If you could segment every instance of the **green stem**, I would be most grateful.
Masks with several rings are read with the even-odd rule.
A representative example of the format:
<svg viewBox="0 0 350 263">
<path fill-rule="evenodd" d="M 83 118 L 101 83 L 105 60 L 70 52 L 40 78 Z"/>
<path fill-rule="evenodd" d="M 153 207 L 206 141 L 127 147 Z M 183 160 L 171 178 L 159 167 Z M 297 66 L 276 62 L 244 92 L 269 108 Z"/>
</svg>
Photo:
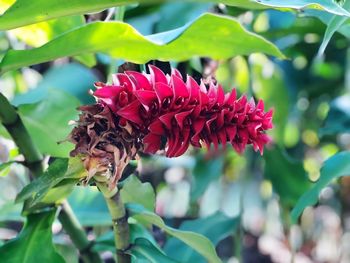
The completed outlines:
<svg viewBox="0 0 350 263">
<path fill-rule="evenodd" d="M 28 168 L 34 177 L 39 177 L 43 172 L 43 158 L 39 151 L 34 144 L 20 117 L 13 106 L 12 106 L 4 95 L 0 92 L 0 120 L 11 136 L 25 159 L 25 164 Z M 95 262 L 98 263 L 102 262 L 98 254 L 90 250 L 90 243 L 87 238 L 84 230 L 79 223 L 68 203 L 65 202 L 60 213 L 59 218 L 65 221 L 61 222 L 65 230 L 72 240 L 74 244 L 79 243 L 77 247 L 80 251 L 84 263 L 91 263 Z M 85 249 L 81 251 L 80 246 Z M 89 246 L 86 245 L 88 241 L 89 242 Z M 96 261 L 91 261 L 92 258 Z"/>
<path fill-rule="evenodd" d="M 114 190 L 110 191 L 106 185 L 102 183 L 97 183 L 98 187 L 103 194 L 108 208 L 112 218 L 116 250 L 117 254 L 117 263 L 130 263 L 131 259 L 130 255 L 126 252 L 130 246 L 130 237 L 129 226 L 127 221 L 128 219 L 124 204 L 123 203 L 121 197 L 120 192 L 117 188 Z"/>
<path fill-rule="evenodd" d="M 58 220 L 59 219 L 65 231 L 69 234 L 71 239 L 73 243 L 78 249 L 80 251 L 81 257 L 84 263 L 102 263 L 101 259 L 97 253 L 91 251 L 91 245 L 92 243 L 88 240 L 84 230 L 80 223 L 76 217 L 72 209 L 67 201 L 62 202 L 62 208 L 58 216 Z"/>
<path fill-rule="evenodd" d="M 5 96 L 0 92 L 0 120 L 13 139 L 15 143 L 18 147 L 21 154 L 24 156 L 26 165 L 32 173 L 34 177 L 40 176 L 43 172 L 42 156 L 35 146 L 30 137 L 21 119 L 14 108 L 9 102 Z"/>
</svg>

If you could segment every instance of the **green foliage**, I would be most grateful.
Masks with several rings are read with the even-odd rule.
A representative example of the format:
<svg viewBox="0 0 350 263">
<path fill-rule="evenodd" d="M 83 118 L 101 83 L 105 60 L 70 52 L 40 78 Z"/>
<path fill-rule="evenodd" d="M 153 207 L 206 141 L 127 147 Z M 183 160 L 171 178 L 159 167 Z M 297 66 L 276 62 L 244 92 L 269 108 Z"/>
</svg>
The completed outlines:
<svg viewBox="0 0 350 263">
<path fill-rule="evenodd" d="M 68 200 L 80 223 L 84 226 L 108 226 L 112 224 L 111 217 L 109 213 L 103 197 L 101 193 L 95 188 L 89 187 L 75 187 Z"/>
<path fill-rule="evenodd" d="M 37 103 L 31 104 L 27 104 L 19 106 L 18 111 L 25 125 L 35 144 L 42 153 L 57 157 L 68 157 L 71 149 L 72 151 L 72 144 L 64 142 L 73 127 L 68 125 L 69 121 L 77 119 L 77 113 L 76 109 L 79 104 L 77 99 L 57 89 L 51 89 L 48 93 L 45 99 Z"/>
<path fill-rule="evenodd" d="M 345 133 L 350 131 L 350 97 L 348 96 L 341 96 L 343 97 L 339 97 L 330 104 L 330 109 L 326 119 L 325 122 L 324 126 L 320 129 L 320 135 L 324 136 L 325 135 L 334 135 L 340 133 Z"/>
<path fill-rule="evenodd" d="M 251 238 L 241 229 L 264 236 L 270 235 L 270 224 L 284 226 L 284 233 L 291 232 L 288 211 L 293 208 L 292 218 L 295 223 L 305 207 L 315 204 L 323 188 L 340 177 L 350 175 L 350 152 L 335 153 L 349 148 L 348 134 L 350 130 L 349 87 L 350 50 L 347 42 L 350 37 L 350 1 L 316 0 L 274 0 L 174 1 L 74 0 L 48 1 L 0 0 L 0 13 L 13 4 L 0 18 L 0 77 L 1 91 L 16 108 L 35 145 L 43 156 L 45 165 L 50 164 L 47 171 L 32 180 L 24 167 L 29 163 L 19 155 L 7 157 L 7 153 L 15 147 L 10 141 L 0 139 L 0 185 L 4 190 L 0 197 L 0 227 L 12 234 L 12 225 L 9 221 L 27 222 L 18 237 L 8 242 L 0 241 L 0 261 L 13 263 L 22 262 L 74 262 L 93 263 L 84 253 L 110 251 L 117 257 L 114 227 L 125 219 L 112 221 L 105 200 L 92 179 L 89 186 L 76 186 L 86 174 L 81 158 L 68 158 L 72 145 L 66 141 L 72 128 L 67 122 L 78 119 L 78 105 L 95 103 L 95 98 L 87 93 L 96 81 L 110 82 L 113 73 L 127 70 L 144 71 L 147 65 L 139 63 L 155 64 L 167 72 L 170 65 L 177 68 L 183 76 L 192 74 L 197 82 L 202 74 L 205 80 L 215 77 L 227 91 L 236 86 L 238 94 L 247 93 L 248 97 L 264 100 L 265 108 L 274 108 L 274 128 L 269 134 L 277 146 L 266 147 L 263 157 L 251 153 L 239 156 L 232 150 L 211 152 L 204 156 L 202 151 L 188 151 L 183 157 L 170 159 L 148 156 L 136 167 L 142 181 L 136 175 L 123 175 L 124 181 L 118 183 L 121 198 L 120 207 L 126 206 L 130 235 L 130 247 L 126 250 L 134 262 L 221 262 L 216 252 L 216 245 L 219 254 L 229 246 L 233 260 L 244 261 L 239 250 L 247 251 L 247 242 Z M 345 177 L 334 190 L 335 195 L 325 197 L 325 204 L 331 203 L 329 213 L 345 222 L 348 206 Z M 56 251 L 52 241 L 51 225 L 55 217 L 55 207 L 69 195 L 68 202 L 74 212 L 70 225 L 55 235 Z M 315 236 L 313 226 L 305 230 L 303 217 L 300 229 L 309 241 Z M 290 241 L 297 262 L 300 254 L 291 234 Z M 323 220 L 324 212 L 316 208 L 315 221 Z M 11 138 L 0 122 L 0 134 L 7 139 Z M 86 234 L 97 237 L 87 248 Z M 314 224 L 317 228 L 317 235 L 330 235 Z M 57 218 L 62 221 L 62 215 L 71 209 L 63 209 Z M 234 247 L 227 241 L 229 236 L 234 239 Z M 168 226 L 180 223 L 179 230 Z M 312 184 L 309 179 L 315 180 L 320 173 L 320 179 Z M 317 247 L 311 247 L 317 259 Z M 313 262 L 313 255 L 303 254 Z M 326 160 L 319 174 L 322 160 Z M 15 161 L 23 165 L 12 165 Z M 303 252 L 305 244 L 300 244 Z"/>
<path fill-rule="evenodd" d="M 313 205 L 317 202 L 319 194 L 320 194 L 321 190 L 334 180 L 340 177 L 345 176 L 350 176 L 350 152 L 346 151 L 348 152 L 343 152 L 336 154 L 327 160 L 325 162 L 321 170 L 321 174 L 319 179 L 313 186 L 310 190 L 304 193 L 298 201 L 291 213 L 292 219 L 295 223 L 298 218 L 306 207 Z"/>
<path fill-rule="evenodd" d="M 214 180 L 218 179 L 221 175 L 223 169 L 224 161 L 223 156 L 221 156 L 207 160 L 207 159 L 202 155 L 197 158 L 195 166 L 193 170 L 193 182 L 191 192 L 191 200 L 197 200 L 201 196 L 210 183 Z"/>
<path fill-rule="evenodd" d="M 127 205 L 128 210 L 133 218 L 134 218 L 139 222 L 143 224 L 152 224 L 164 230 L 168 234 L 180 240 L 192 248 L 200 254 L 210 262 L 221 262 L 217 255 L 214 247 L 212 243 L 205 237 L 199 234 L 193 232 L 187 231 L 183 231 L 175 229 L 165 225 L 164 221 L 157 215 L 151 212 L 146 210 L 141 206 L 132 204 L 133 205 Z"/>
<path fill-rule="evenodd" d="M 232 218 L 228 217 L 220 212 L 218 212 L 206 218 L 201 218 L 196 220 L 186 221 L 180 226 L 179 230 L 186 231 L 192 231 L 203 235 L 209 239 L 215 246 L 223 239 L 235 232 L 238 226 L 239 222 L 239 218 Z M 204 258 L 201 256 L 190 247 L 188 246 L 183 246 L 182 242 L 174 238 L 170 238 L 167 242 L 164 248 L 164 250 L 168 256 L 176 260 L 180 254 L 181 256 L 181 262 L 205 262 Z"/>
<path fill-rule="evenodd" d="M 55 217 L 56 211 L 54 208 L 53 210 L 29 215 L 27 218 L 27 222 L 18 237 L 6 243 L 0 248 L 1 262 L 6 263 L 31 263 L 44 262 L 61 263 L 65 262 L 61 255 L 58 254 L 52 242 L 52 235 L 51 226 Z"/>
<path fill-rule="evenodd" d="M 83 104 L 90 104 L 94 102 L 93 97 L 88 92 L 93 86 L 94 82 L 98 81 L 97 77 L 87 68 L 76 63 L 70 63 L 63 65 L 50 68 L 43 76 L 43 78 L 34 89 L 31 89 L 25 93 L 21 94 L 17 94 L 11 102 L 13 105 L 17 106 L 21 104 L 27 104 L 37 102 L 51 97 L 49 96 L 54 94 L 61 104 L 69 106 L 72 110 L 79 103 L 69 95 L 66 96 L 67 93 L 79 99 Z M 52 90 L 62 90 L 64 93 L 55 95 L 55 91 Z M 71 113 L 67 115 L 75 118 L 76 114 Z M 62 137 L 65 138 L 66 134 Z M 56 112 L 52 112 L 54 115 Z M 72 103 L 72 105 L 67 103 Z M 68 102 L 64 101 L 68 100 Z"/>
<path fill-rule="evenodd" d="M 169 263 L 174 263 L 179 262 L 172 259 L 168 257 L 157 247 L 147 239 L 143 238 L 138 238 L 132 247 L 131 252 L 132 256 L 136 257 L 136 261 L 138 262 L 142 262 L 147 263 L 145 262 L 156 263 L 160 262 Z"/>
<path fill-rule="evenodd" d="M 0 17 L 0 30 L 6 30 L 55 18 L 65 16 L 95 12 L 115 6 L 137 3 L 138 2 L 148 2 L 148 0 L 135 1 L 115 0 L 84 0 L 73 0 L 71 1 L 65 0 L 55 3 L 43 0 L 33 2 L 29 2 L 24 0 L 17 0 L 6 12 L 3 16 Z M 295 9 L 308 8 L 312 8 L 324 10 L 328 12 L 340 15 L 350 16 L 349 13 L 331 0 L 318 0 L 311 3 L 306 0 L 301 0 L 295 1 L 291 0 L 287 1 L 272 0 L 256 0 L 252 1 L 246 0 L 225 0 L 223 1 L 211 1 L 214 2 L 222 2 L 228 5 L 236 6 L 246 8 L 265 8 L 269 7 L 278 8 L 291 8 Z M 154 0 L 151 2 L 163 2 L 160 0 Z M 68 4 L 70 8 L 67 8 Z"/>
<path fill-rule="evenodd" d="M 136 203 L 140 204 L 146 208 L 147 210 L 154 211 L 155 207 L 155 194 L 153 189 L 150 183 L 141 183 L 141 182 L 135 175 L 131 175 L 124 181 L 123 182 L 123 186 L 120 193 L 123 201 L 125 203 Z M 137 191 L 134 190 L 137 189 Z"/>
<path fill-rule="evenodd" d="M 115 58 L 123 59 L 137 63 L 144 63 L 152 59 L 183 61 L 194 56 L 207 56 L 216 59 L 228 58 L 236 55 L 240 55 L 261 52 L 283 58 L 283 54 L 270 42 L 259 36 L 247 31 L 235 20 L 231 18 L 210 14 L 205 14 L 183 27 L 170 31 L 146 37 L 141 36 L 134 28 L 127 24 L 118 22 L 101 22 L 91 23 L 77 29 L 71 31 L 60 36 L 41 47 L 29 50 L 9 50 L 1 62 L 0 69 L 2 72 L 55 59 L 60 57 L 77 55 L 92 52 L 103 52 Z M 216 39 L 215 43 L 210 40 Z"/>
<path fill-rule="evenodd" d="M 69 187 L 68 191 L 66 189 L 54 190 L 50 197 L 46 196 L 52 188 L 56 186 L 65 179 L 76 179 L 76 181 L 69 181 L 69 186 L 73 186 L 76 182 L 85 172 L 85 170 L 82 166 L 79 159 L 71 159 L 70 166 L 67 158 L 57 159 L 50 165 L 48 169 L 44 174 L 33 181 L 30 184 L 26 185 L 16 198 L 16 202 L 22 202 L 30 197 L 30 202 L 29 206 L 33 206 L 45 198 L 47 198 L 47 202 L 61 200 L 67 195 L 61 195 L 64 193 L 70 192 L 69 189 L 72 187 Z"/>
<path fill-rule="evenodd" d="M 311 184 L 307 176 L 302 163 L 295 160 L 290 159 L 282 150 L 276 147 L 264 153 L 264 158 L 266 162 L 265 167 L 264 176 L 270 180 L 272 184 L 274 189 L 278 194 L 283 204 L 290 208 L 295 205 L 298 200 L 303 193 L 309 189 Z"/>
</svg>

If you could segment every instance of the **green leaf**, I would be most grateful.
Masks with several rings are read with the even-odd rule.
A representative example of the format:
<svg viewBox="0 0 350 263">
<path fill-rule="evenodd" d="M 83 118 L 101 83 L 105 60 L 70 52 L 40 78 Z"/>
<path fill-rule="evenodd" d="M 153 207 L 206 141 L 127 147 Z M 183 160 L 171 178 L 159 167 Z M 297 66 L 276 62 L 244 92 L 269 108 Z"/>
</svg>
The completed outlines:
<svg viewBox="0 0 350 263">
<path fill-rule="evenodd" d="M 213 7 L 213 3 L 201 3 L 195 2 L 191 3 L 184 1 L 180 1 L 176 2 L 166 3 L 160 6 L 160 10 L 157 13 L 158 16 L 160 16 L 159 21 L 155 26 L 155 32 L 161 32 L 173 29 L 177 27 L 180 27 L 185 24 L 189 21 L 193 20 L 199 16 L 203 13 L 207 12 Z M 181 14 L 181 16 L 178 15 Z"/>
<path fill-rule="evenodd" d="M 152 224 L 164 230 L 168 234 L 179 239 L 186 244 L 191 247 L 205 258 L 210 262 L 221 262 L 219 258 L 216 253 L 215 248 L 209 239 L 208 239 L 202 235 L 193 232 L 187 231 L 183 231 L 175 229 L 165 225 L 164 221 L 156 214 L 146 210 L 140 205 L 136 204 L 128 204 L 127 207 L 130 214 L 135 219 L 139 222 L 145 224 Z"/>
<path fill-rule="evenodd" d="M 52 233 L 51 226 L 55 217 L 56 210 L 53 210 L 29 215 L 25 225 L 18 237 L 6 243 L 0 248 L 1 262 L 4 263 L 35 263 L 40 262 L 61 263 L 65 262 L 61 255 L 57 253 L 52 242 Z"/>
<path fill-rule="evenodd" d="M 196 159 L 196 164 L 192 173 L 193 177 L 193 181 L 191 187 L 191 199 L 196 200 L 202 195 L 212 181 L 218 179 L 222 174 L 224 162 L 223 155 L 216 158 L 211 159 L 207 159 L 202 155 Z"/>
<path fill-rule="evenodd" d="M 81 26 L 85 24 L 85 20 L 83 16 L 78 15 L 76 16 L 71 16 L 63 18 L 55 19 L 23 27 L 15 29 L 9 32 L 14 34 L 17 38 L 25 43 L 30 46 L 34 47 L 38 47 L 46 43 L 56 37 L 72 29 L 73 28 Z"/>
<path fill-rule="evenodd" d="M 16 202 L 21 202 L 29 198 L 31 198 L 30 206 L 33 206 L 45 198 L 47 193 L 55 186 L 65 179 L 79 179 L 85 170 L 82 165 L 78 158 L 71 158 L 69 164 L 67 158 L 57 159 L 50 165 L 48 169 L 44 174 L 33 181 L 29 184 L 24 187 L 20 193 L 16 196 Z M 63 195 L 55 195 L 58 200 L 62 199 Z M 50 200 L 53 201 L 52 196 L 51 196 Z M 76 183 L 70 182 L 74 185 Z"/>
<path fill-rule="evenodd" d="M 328 135 L 333 135 L 350 132 L 350 96 L 345 95 L 337 98 L 331 102 L 329 112 L 325 121 L 324 127 L 321 128 L 319 132 L 321 136 Z"/>
<path fill-rule="evenodd" d="M 329 42 L 336 31 L 338 31 L 341 26 L 347 21 L 348 17 L 340 16 L 335 15 L 330 21 L 327 26 L 326 33 L 325 31 L 324 37 L 321 44 L 318 52 L 318 56 L 322 56 Z M 349 0 L 345 0 L 343 6 L 344 9 L 348 10 L 350 7 L 350 2 Z"/>
<path fill-rule="evenodd" d="M 319 180 L 315 183 L 311 189 L 302 195 L 293 209 L 291 213 L 292 221 L 296 222 L 298 218 L 306 207 L 314 205 L 318 201 L 318 197 L 322 189 L 325 187 L 335 179 L 344 176 L 350 176 L 350 150 L 345 152 L 341 152 L 334 155 L 330 158 L 325 161 L 323 167 L 321 168 Z"/>
<path fill-rule="evenodd" d="M 54 1 L 38 0 L 34 1 L 18 0 L 0 17 L 0 30 L 6 30 L 55 18 L 78 14 L 83 14 L 100 11 L 111 7 L 140 2 L 149 3 L 151 0 L 128 0 L 130 1 L 122 0 L 66 0 Z M 348 12 L 332 0 L 315 0 L 311 2 L 308 0 L 256 0 L 234 0 L 214 1 L 211 2 L 219 3 L 221 2 L 225 4 L 235 6 L 247 8 L 287 8 L 300 9 L 311 8 L 324 10 L 331 13 L 346 16 L 350 16 Z M 163 2 L 163 0 L 153 0 L 150 2 Z M 201 2 L 209 2 L 204 0 Z"/>
<path fill-rule="evenodd" d="M 147 209 L 151 211 L 154 211 L 155 207 L 155 194 L 153 188 L 150 183 L 146 182 L 147 183 L 142 183 L 135 175 L 131 175 L 124 181 L 123 182 L 123 186 L 121 190 L 121 196 L 124 203 L 137 203 L 142 205 Z"/>
<path fill-rule="evenodd" d="M 42 153 L 57 157 L 67 157 L 74 146 L 70 143 L 65 142 L 63 143 L 58 143 L 65 140 L 71 131 L 72 127 L 68 125 L 68 121 L 77 119 L 78 112 L 76 110 L 79 104 L 77 99 L 62 91 L 54 89 L 50 89 L 46 98 L 38 103 L 19 106 L 18 111 L 29 133 L 35 144 Z"/>
<path fill-rule="evenodd" d="M 137 262 L 141 262 L 158 263 L 160 262 L 165 263 L 174 263 L 178 262 L 168 257 L 157 247 L 151 242 L 147 239 L 143 238 L 138 238 L 133 245 L 131 251 L 132 256 L 136 257 L 137 261 Z"/>
<path fill-rule="evenodd" d="M 307 176 L 302 163 L 291 159 L 279 148 L 277 147 L 273 149 L 270 149 L 264 153 L 264 158 L 266 163 L 265 166 L 264 177 L 272 181 L 271 182 L 274 190 L 280 197 L 282 203 L 289 208 L 290 207 L 294 206 L 302 194 L 310 188 L 311 184 Z"/>
<path fill-rule="evenodd" d="M 84 226 L 95 226 L 102 225 L 109 226 L 113 223 L 107 207 L 103 196 L 96 188 L 90 187 L 86 187 L 76 186 L 68 199 L 68 201 L 76 215 L 80 223 Z"/>
<path fill-rule="evenodd" d="M 239 223 L 239 217 L 232 218 L 228 217 L 220 212 L 218 212 L 208 217 L 197 219 L 196 220 L 186 221 L 181 225 L 179 229 L 183 231 L 192 231 L 201 234 L 205 236 L 216 246 L 220 241 L 236 231 L 237 226 Z M 182 255 L 181 258 L 181 262 L 205 262 L 204 258 L 202 257 L 192 249 L 188 246 L 184 246 L 180 241 L 174 238 L 170 238 L 165 245 L 164 250 L 168 256 L 174 259 L 178 258 L 178 255 Z"/>
<path fill-rule="evenodd" d="M 261 7 L 259 8 L 265 7 L 264 8 L 268 7 L 273 8 L 289 8 L 298 10 L 309 9 L 323 10 L 330 13 L 342 16 L 346 16 L 350 17 L 350 13 L 332 0 L 312 0 L 314 1 L 306 0 L 256 0 L 252 1 L 248 0 L 224 0 L 223 3 L 235 6 L 249 8 L 254 8 Z"/>
<path fill-rule="evenodd" d="M 239 55 L 247 55 L 253 53 L 261 52 L 281 58 L 285 58 L 277 47 L 265 39 L 253 33 L 246 31 L 237 20 L 228 17 L 211 14 L 204 14 L 195 20 L 184 26 L 177 29 L 146 37 L 142 36 L 132 27 L 126 23 L 116 22 L 99 22 L 91 23 L 66 33 L 58 37 L 41 47 L 28 50 L 12 50 L 8 51 L 1 62 L 0 67 L 2 72 L 48 61 L 61 57 L 78 55 L 91 52 L 100 52 L 108 54 L 117 59 L 122 59 L 137 63 L 144 63 L 153 59 L 157 59 L 165 61 L 172 60 L 181 61 L 186 60 L 194 56 L 199 56 L 210 57 L 216 59 L 224 59 Z"/>
<path fill-rule="evenodd" d="M 70 63 L 60 66 L 52 67 L 45 72 L 42 79 L 34 89 L 31 89 L 27 92 L 23 94 L 19 94 L 10 102 L 14 105 L 17 106 L 21 104 L 32 103 L 48 98 L 52 89 L 58 89 L 68 93 L 79 99 L 82 103 L 87 104 L 91 104 L 95 102 L 94 98 L 87 91 L 92 88 L 94 82 L 98 81 L 98 78 L 94 75 L 92 71 L 85 67 L 77 63 Z"/>
</svg>

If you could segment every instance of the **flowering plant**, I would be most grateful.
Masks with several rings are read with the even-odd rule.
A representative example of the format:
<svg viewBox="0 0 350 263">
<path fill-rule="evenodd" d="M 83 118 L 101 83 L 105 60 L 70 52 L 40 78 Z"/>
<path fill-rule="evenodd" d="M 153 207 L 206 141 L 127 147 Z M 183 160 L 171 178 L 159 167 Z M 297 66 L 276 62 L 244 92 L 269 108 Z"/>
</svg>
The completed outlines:
<svg viewBox="0 0 350 263">
<path fill-rule="evenodd" d="M 97 172 L 114 170 L 110 180 L 113 187 L 120 178 L 123 171 L 129 161 L 135 159 L 139 151 L 151 154 L 164 151 L 167 157 L 178 157 L 185 153 L 189 146 L 200 147 L 204 144 L 209 150 L 211 145 L 217 150 L 220 144 L 224 147 L 229 142 L 238 153 L 242 153 L 247 144 L 252 144 L 255 151 L 259 151 L 263 154 L 264 145 L 271 140 L 265 132 L 272 128 L 272 110 L 264 112 L 264 103 L 261 99 L 256 106 L 253 99 L 248 101 L 245 95 L 238 99 L 235 89 L 225 94 L 223 88 L 213 80 L 205 84 L 202 80 L 200 85 L 190 76 L 184 81 L 179 71 L 174 68 L 171 75 L 166 75 L 158 68 L 154 66 L 149 66 L 150 74 L 129 71 L 113 75 L 113 84 L 95 83 L 97 90 L 92 93 L 97 98 L 97 104 L 79 107 L 82 113 L 76 127 L 72 131 L 71 140 L 75 145 L 75 149 L 71 152 L 71 156 L 82 155 L 90 177 Z"/>
</svg>

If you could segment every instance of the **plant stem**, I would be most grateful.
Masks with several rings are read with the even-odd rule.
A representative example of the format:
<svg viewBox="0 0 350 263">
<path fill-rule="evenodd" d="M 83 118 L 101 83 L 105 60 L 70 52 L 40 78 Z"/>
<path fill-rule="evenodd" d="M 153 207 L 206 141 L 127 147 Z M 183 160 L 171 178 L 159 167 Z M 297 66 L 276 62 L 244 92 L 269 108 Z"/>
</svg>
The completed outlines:
<svg viewBox="0 0 350 263">
<path fill-rule="evenodd" d="M 20 117 L 13 106 L 12 106 L 4 95 L 0 92 L 0 120 L 13 139 L 13 140 L 18 147 L 25 159 L 25 164 L 28 168 L 34 177 L 38 177 L 42 174 L 44 169 L 43 164 L 43 158 L 41 154 L 34 144 Z M 62 207 L 59 217 L 64 228 L 66 232 L 70 237 L 73 243 L 76 245 L 80 252 L 84 263 L 98 263 L 102 262 L 98 254 L 98 253 L 90 251 L 90 243 L 87 238 L 84 230 L 75 216 L 67 201 L 65 202 Z"/>
<path fill-rule="evenodd" d="M 73 244 L 77 247 L 80 252 L 83 262 L 88 263 L 102 263 L 101 259 L 97 253 L 91 251 L 91 242 L 88 240 L 84 230 L 80 223 L 74 214 L 74 213 L 68 202 L 65 200 L 62 204 L 62 208 L 58 216 L 58 220 L 59 219 L 65 231 L 69 234 Z"/>
<path fill-rule="evenodd" d="M 103 194 L 108 208 L 112 218 L 115 242 L 117 257 L 117 263 L 131 263 L 131 256 L 125 252 L 129 249 L 130 245 L 130 237 L 129 226 L 127 221 L 128 219 L 124 204 L 123 203 L 121 197 L 120 192 L 117 188 L 114 190 L 110 191 L 106 185 L 102 183 L 97 182 L 97 186 Z"/>
<path fill-rule="evenodd" d="M 43 172 L 42 156 L 35 146 L 30 137 L 21 119 L 14 108 L 9 102 L 5 96 L 0 92 L 0 120 L 13 139 L 19 150 L 24 156 L 26 165 L 32 173 L 34 177 L 40 176 Z"/>
</svg>

